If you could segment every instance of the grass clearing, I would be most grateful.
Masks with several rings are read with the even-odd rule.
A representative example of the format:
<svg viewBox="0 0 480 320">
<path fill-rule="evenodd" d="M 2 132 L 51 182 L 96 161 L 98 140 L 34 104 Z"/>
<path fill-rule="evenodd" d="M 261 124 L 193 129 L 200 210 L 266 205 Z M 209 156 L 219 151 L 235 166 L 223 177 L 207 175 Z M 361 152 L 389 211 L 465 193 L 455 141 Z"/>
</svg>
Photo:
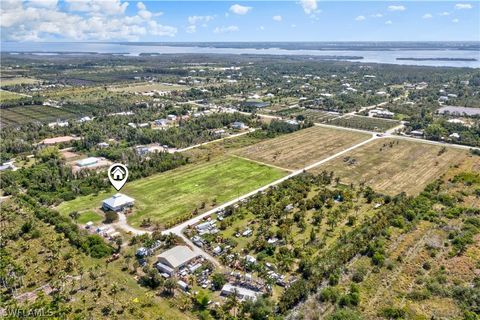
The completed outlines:
<svg viewBox="0 0 480 320">
<path fill-rule="evenodd" d="M 289 169 L 300 169 L 307 165 L 313 163 L 369 138 L 371 136 L 366 134 L 315 126 L 307 129 L 300 130 L 296 132 L 250 146 L 240 150 L 237 154 L 243 157 L 262 162 Z"/>
<path fill-rule="evenodd" d="M 340 177 L 342 183 L 359 183 L 364 182 L 375 190 L 387 194 L 394 195 L 404 191 L 408 194 L 415 194 L 419 192 L 430 182 L 447 171 L 449 167 L 459 164 L 469 156 L 469 151 L 446 147 L 445 152 L 441 152 L 443 147 L 424 143 L 401 140 L 387 139 L 380 139 L 352 151 L 343 156 L 343 160 L 337 159 L 313 169 L 312 172 L 333 171 L 337 177 Z"/>
<path fill-rule="evenodd" d="M 130 224 L 138 227 L 144 219 L 149 218 L 154 222 L 165 223 L 174 221 L 180 217 L 191 214 L 196 208 L 201 212 L 258 188 L 284 176 L 285 172 L 278 169 L 234 157 L 223 157 L 219 159 L 199 164 L 189 165 L 143 179 L 128 183 L 121 192 L 132 197 L 136 200 L 134 211 L 128 218 Z M 78 198 L 72 201 L 62 203 L 58 208 L 62 214 L 67 214 L 72 211 L 82 211 L 98 209 L 101 205 L 101 201 L 115 193 L 112 192 Z"/>
<path fill-rule="evenodd" d="M 64 109 L 45 106 L 34 105 L 32 106 L 23 106 L 1 109 L 0 110 L 0 117 L 2 125 L 17 125 L 35 121 L 44 122 L 53 122 L 59 119 L 67 119 L 76 117 L 77 115 L 69 111 Z"/>
<path fill-rule="evenodd" d="M 99 214 L 96 212 L 92 211 L 88 211 L 83 213 L 82 213 L 78 219 L 77 218 L 77 222 L 81 224 L 85 224 L 90 221 L 94 223 L 99 222 L 103 220 L 103 217 Z"/>
<path fill-rule="evenodd" d="M 379 132 L 382 132 L 397 126 L 400 125 L 400 121 L 386 119 L 369 117 L 363 116 L 358 116 L 354 115 L 352 116 L 348 116 L 336 118 L 331 120 L 327 121 L 328 124 L 346 127 Z"/>
</svg>

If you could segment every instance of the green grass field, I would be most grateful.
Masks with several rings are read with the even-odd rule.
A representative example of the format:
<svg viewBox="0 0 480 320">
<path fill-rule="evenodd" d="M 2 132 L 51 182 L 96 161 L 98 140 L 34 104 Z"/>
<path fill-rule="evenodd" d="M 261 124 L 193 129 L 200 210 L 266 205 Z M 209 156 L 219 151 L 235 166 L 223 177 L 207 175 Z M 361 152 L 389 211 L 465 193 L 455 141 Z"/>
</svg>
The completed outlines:
<svg viewBox="0 0 480 320">
<path fill-rule="evenodd" d="M 191 214 L 197 207 L 199 212 L 205 211 L 212 208 L 216 205 L 223 203 L 269 183 L 284 176 L 285 172 L 275 168 L 234 157 L 223 157 L 214 161 L 189 165 L 133 182 L 128 183 L 120 192 L 132 197 L 136 200 L 134 213 L 128 217 L 129 223 L 134 226 L 139 226 L 144 218 L 151 218 L 153 222 L 165 223 L 174 221 L 180 217 Z M 115 193 L 113 191 L 93 196 L 81 197 L 69 202 L 62 203 L 58 208 L 62 214 L 67 214 L 72 211 L 80 211 L 78 212 L 97 210 L 101 205 L 101 201 Z M 205 203 L 203 209 L 201 203 Z"/>
<path fill-rule="evenodd" d="M 103 217 L 99 214 L 93 211 L 88 211 L 81 213 L 80 217 L 77 220 L 78 223 L 85 224 L 90 221 L 94 222 L 95 223 L 99 222 L 103 220 Z"/>
</svg>

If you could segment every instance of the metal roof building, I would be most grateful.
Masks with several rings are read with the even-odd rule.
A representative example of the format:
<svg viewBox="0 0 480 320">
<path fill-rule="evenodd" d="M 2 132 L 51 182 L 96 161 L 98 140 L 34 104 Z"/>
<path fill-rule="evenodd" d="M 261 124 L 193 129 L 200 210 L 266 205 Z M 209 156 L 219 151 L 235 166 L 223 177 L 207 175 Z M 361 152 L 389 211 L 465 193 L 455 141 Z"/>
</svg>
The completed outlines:
<svg viewBox="0 0 480 320">
<path fill-rule="evenodd" d="M 98 163 L 99 159 L 95 157 L 90 157 L 80 160 L 77 161 L 76 164 L 81 167 L 86 167 L 94 165 Z"/>
<path fill-rule="evenodd" d="M 119 211 L 123 210 L 126 206 L 127 207 L 133 206 L 135 200 L 132 198 L 120 193 L 118 193 L 103 201 L 102 208 L 106 210 Z"/>
<path fill-rule="evenodd" d="M 176 246 L 162 253 L 157 256 L 158 262 L 169 267 L 169 268 L 174 269 L 180 268 L 192 260 L 198 257 L 199 255 L 195 253 L 189 248 L 186 246 Z"/>
</svg>

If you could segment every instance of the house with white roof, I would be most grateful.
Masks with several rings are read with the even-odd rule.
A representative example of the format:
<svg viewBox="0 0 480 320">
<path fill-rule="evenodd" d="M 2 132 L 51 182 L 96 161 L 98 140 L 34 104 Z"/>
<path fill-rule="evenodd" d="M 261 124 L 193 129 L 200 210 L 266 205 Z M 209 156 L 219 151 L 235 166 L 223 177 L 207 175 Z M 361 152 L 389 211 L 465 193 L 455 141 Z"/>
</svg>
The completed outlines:
<svg viewBox="0 0 480 320">
<path fill-rule="evenodd" d="M 119 193 L 117 193 L 111 197 L 104 200 L 102 204 L 102 209 L 107 210 L 115 211 L 117 212 L 129 207 L 132 207 L 134 204 L 134 199 L 123 194 Z"/>
<path fill-rule="evenodd" d="M 261 292 L 248 289 L 244 287 L 236 286 L 235 286 L 228 283 L 222 287 L 221 294 L 224 296 L 228 296 L 232 294 L 236 294 L 237 297 L 241 300 L 248 300 L 255 301 L 260 294 L 261 296 Z"/>
</svg>

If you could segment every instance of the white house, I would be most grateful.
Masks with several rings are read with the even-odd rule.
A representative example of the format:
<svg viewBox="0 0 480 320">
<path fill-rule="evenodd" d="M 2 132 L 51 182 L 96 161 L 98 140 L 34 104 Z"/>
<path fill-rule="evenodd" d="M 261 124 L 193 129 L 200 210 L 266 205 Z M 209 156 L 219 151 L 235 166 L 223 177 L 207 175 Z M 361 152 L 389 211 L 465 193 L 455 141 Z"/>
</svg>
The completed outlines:
<svg viewBox="0 0 480 320">
<path fill-rule="evenodd" d="M 132 198 L 120 193 L 118 193 L 109 198 L 104 200 L 102 204 L 102 208 L 105 210 L 110 210 L 115 211 L 117 212 L 122 210 L 125 208 L 133 206 L 135 200 Z"/>
<path fill-rule="evenodd" d="M 234 129 L 240 130 L 249 128 L 244 123 L 239 121 L 236 121 L 232 123 L 231 127 Z"/>
<path fill-rule="evenodd" d="M 256 297 L 262 294 L 258 291 L 254 291 L 243 287 L 231 285 L 232 284 L 227 283 L 222 287 L 221 294 L 224 296 L 228 296 L 232 294 L 236 294 L 237 297 L 241 300 L 249 300 L 254 301 L 258 298 Z"/>
</svg>

